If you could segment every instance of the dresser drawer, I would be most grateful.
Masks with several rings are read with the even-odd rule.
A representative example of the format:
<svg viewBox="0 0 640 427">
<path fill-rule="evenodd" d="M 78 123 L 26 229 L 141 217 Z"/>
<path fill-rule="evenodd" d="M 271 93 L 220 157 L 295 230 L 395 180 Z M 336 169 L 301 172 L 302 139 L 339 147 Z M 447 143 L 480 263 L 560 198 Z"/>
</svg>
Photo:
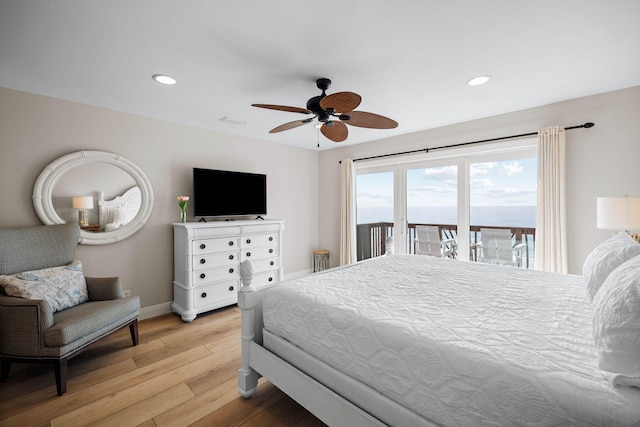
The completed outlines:
<svg viewBox="0 0 640 427">
<path fill-rule="evenodd" d="M 255 274 L 251 285 L 257 288 L 270 284 L 278 283 L 278 271 L 276 270 Z"/>
<path fill-rule="evenodd" d="M 194 285 L 211 282 L 224 280 L 235 279 L 239 278 L 239 265 L 230 265 L 222 268 L 217 267 L 212 269 L 194 271 L 192 280 Z"/>
<path fill-rule="evenodd" d="M 197 286 L 202 284 L 207 283 L 224 280 L 235 279 L 239 277 L 239 266 L 234 264 L 222 268 L 218 267 L 194 271 L 192 280 L 193 286 Z"/>
<path fill-rule="evenodd" d="M 197 308 L 215 303 L 221 300 L 228 300 L 233 299 L 232 303 L 237 302 L 237 297 L 238 281 L 228 281 L 225 282 L 202 286 L 195 288 L 193 297 L 194 301 L 194 307 Z"/>
<path fill-rule="evenodd" d="M 248 248 L 242 248 L 241 252 L 240 261 L 260 259 L 265 258 L 277 256 L 278 254 L 277 245 L 272 245 L 270 246 L 264 246 Z"/>
<path fill-rule="evenodd" d="M 277 244 L 278 240 L 277 239 L 278 235 L 276 232 L 271 234 L 247 235 L 242 237 L 240 244 L 243 249 L 253 247 L 259 246 L 272 245 Z"/>
<path fill-rule="evenodd" d="M 196 240 L 192 241 L 192 254 L 195 255 L 223 251 L 227 251 L 231 249 L 237 249 L 239 245 L 239 239 L 236 237 L 231 237 L 229 238 L 206 239 Z"/>
<path fill-rule="evenodd" d="M 274 257 L 272 258 L 267 258 L 254 260 L 251 262 L 255 273 L 271 270 L 277 270 L 279 267 L 278 257 Z"/>
<path fill-rule="evenodd" d="M 229 265 L 234 264 L 238 264 L 239 262 L 238 251 L 229 251 L 227 252 L 222 252 L 207 254 L 194 255 L 192 258 L 192 268 L 195 272 L 197 270 L 208 269 L 215 266 Z"/>
</svg>

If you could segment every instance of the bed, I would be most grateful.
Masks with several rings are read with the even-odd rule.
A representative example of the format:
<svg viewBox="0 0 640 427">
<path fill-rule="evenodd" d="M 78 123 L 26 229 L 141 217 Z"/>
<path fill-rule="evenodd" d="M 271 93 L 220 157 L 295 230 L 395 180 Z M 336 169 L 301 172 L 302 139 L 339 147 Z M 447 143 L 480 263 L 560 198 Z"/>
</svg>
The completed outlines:
<svg viewBox="0 0 640 427">
<path fill-rule="evenodd" d="M 117 196 L 110 200 L 104 200 L 104 193 L 100 190 L 98 199 L 99 215 L 99 220 L 100 230 L 107 232 L 115 230 L 129 223 L 137 214 L 141 206 L 141 192 L 139 186 L 134 186 L 129 189 L 119 196 Z"/>
<path fill-rule="evenodd" d="M 239 371 L 239 393 L 248 399 L 255 391 L 259 376 L 263 376 L 329 425 L 461 426 L 474 425 L 533 425 L 640 426 L 640 376 L 634 371 L 637 367 L 640 329 L 631 330 L 631 373 L 605 359 L 611 355 L 602 349 L 608 343 L 605 331 L 597 331 L 608 311 L 601 309 L 610 301 L 633 301 L 612 282 L 633 282 L 631 292 L 640 290 L 637 279 L 624 279 L 640 270 L 640 245 L 624 240 L 626 252 L 617 250 L 615 257 L 602 254 L 621 244 L 617 241 L 596 249 L 585 263 L 585 276 L 553 274 L 517 268 L 414 255 L 388 255 L 255 290 L 251 285 L 252 268 L 249 262 L 241 264 L 242 286 L 238 295 L 242 316 L 242 366 Z M 640 328 L 638 317 L 632 313 L 632 327 Z"/>
</svg>

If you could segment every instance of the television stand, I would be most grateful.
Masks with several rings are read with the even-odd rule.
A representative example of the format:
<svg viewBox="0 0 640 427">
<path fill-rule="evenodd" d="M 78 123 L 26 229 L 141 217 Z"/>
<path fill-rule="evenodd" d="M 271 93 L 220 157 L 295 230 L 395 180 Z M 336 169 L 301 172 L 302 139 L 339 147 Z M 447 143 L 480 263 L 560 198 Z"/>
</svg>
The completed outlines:
<svg viewBox="0 0 640 427">
<path fill-rule="evenodd" d="M 192 322 L 198 314 L 237 303 L 240 284 L 240 262 L 251 259 L 254 272 L 252 285 L 255 289 L 283 281 L 283 238 L 284 220 L 260 220 L 212 221 L 205 223 L 190 222 L 173 224 L 174 247 L 174 266 L 172 311 L 179 314 L 184 322 Z"/>
<path fill-rule="evenodd" d="M 259 214 L 256 218 L 256 220 L 263 220 L 265 219 L 261 216 Z"/>
<path fill-rule="evenodd" d="M 208 222 L 206 220 L 206 218 L 202 217 L 204 218 L 200 218 L 198 222 L 202 222 L 204 223 Z"/>
</svg>

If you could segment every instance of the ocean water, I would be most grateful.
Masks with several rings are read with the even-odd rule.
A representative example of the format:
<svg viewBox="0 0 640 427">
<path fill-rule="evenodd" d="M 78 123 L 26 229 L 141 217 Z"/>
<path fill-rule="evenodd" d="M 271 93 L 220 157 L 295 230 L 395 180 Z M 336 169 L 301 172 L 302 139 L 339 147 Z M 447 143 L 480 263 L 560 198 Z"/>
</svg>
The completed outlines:
<svg viewBox="0 0 640 427">
<path fill-rule="evenodd" d="M 470 225 L 475 226 L 492 226 L 536 228 L 536 206 L 479 206 L 470 208 Z M 448 224 L 457 224 L 457 207 L 408 207 L 407 218 L 409 223 Z M 393 222 L 393 207 L 358 207 L 357 212 L 357 224 L 381 222 Z"/>
</svg>

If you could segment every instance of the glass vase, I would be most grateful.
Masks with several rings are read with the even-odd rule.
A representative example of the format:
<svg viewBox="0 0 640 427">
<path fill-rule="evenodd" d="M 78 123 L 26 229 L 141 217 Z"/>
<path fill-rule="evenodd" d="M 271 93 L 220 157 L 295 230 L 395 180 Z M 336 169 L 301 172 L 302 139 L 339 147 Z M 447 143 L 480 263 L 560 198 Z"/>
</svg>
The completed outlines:
<svg viewBox="0 0 640 427">
<path fill-rule="evenodd" d="M 186 223 L 187 221 L 187 216 L 186 209 L 181 209 L 180 214 L 180 222 L 182 223 Z"/>
</svg>

